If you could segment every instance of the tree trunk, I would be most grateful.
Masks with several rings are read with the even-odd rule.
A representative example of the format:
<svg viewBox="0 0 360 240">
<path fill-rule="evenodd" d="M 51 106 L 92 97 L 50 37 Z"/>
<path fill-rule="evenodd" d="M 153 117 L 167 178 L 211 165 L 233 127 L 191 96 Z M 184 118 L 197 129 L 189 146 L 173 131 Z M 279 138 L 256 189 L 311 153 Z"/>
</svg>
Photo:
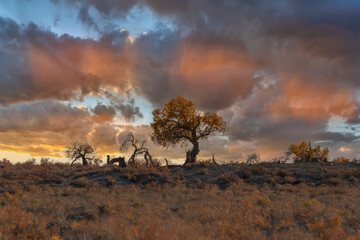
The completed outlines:
<svg viewBox="0 0 360 240">
<path fill-rule="evenodd" d="M 193 145 L 193 149 L 191 151 L 187 151 L 186 156 L 186 160 L 185 164 L 190 163 L 194 163 L 196 162 L 196 158 L 199 152 L 200 152 L 199 147 L 199 142 L 194 142 Z"/>
<path fill-rule="evenodd" d="M 83 166 L 87 166 L 88 164 L 88 163 L 85 157 L 83 155 L 82 158 Z"/>
<path fill-rule="evenodd" d="M 144 157 L 146 161 L 146 167 L 148 167 L 148 163 L 150 162 L 152 168 L 153 167 L 155 166 L 153 160 L 152 162 L 152 157 L 150 153 L 147 151 L 146 151 L 144 155 Z"/>
</svg>

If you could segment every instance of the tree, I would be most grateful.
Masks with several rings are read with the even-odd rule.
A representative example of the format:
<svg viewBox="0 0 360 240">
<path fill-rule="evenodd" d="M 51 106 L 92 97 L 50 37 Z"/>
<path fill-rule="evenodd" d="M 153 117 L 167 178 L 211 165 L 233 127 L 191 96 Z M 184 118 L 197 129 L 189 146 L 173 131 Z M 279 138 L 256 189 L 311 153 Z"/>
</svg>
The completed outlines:
<svg viewBox="0 0 360 240">
<path fill-rule="evenodd" d="M 95 156 L 96 156 L 94 148 L 90 145 L 86 143 L 76 141 L 71 144 L 72 145 L 67 146 L 65 152 L 67 157 L 73 160 L 71 164 L 72 166 L 74 162 L 78 160 L 82 160 L 82 162 L 83 166 L 87 166 L 90 161 L 94 160 Z"/>
<path fill-rule="evenodd" d="M 289 152 L 295 155 L 294 161 L 297 162 L 327 162 L 327 159 L 329 152 L 328 148 L 324 148 L 322 151 L 320 145 L 317 145 L 313 148 L 310 142 L 307 143 L 304 141 L 299 144 L 300 145 L 292 144 L 289 147 Z"/>
<path fill-rule="evenodd" d="M 182 146 L 187 146 L 188 142 L 192 144 L 192 150 L 186 153 L 186 160 L 185 164 L 196 162 L 196 158 L 199 152 L 199 140 L 205 140 L 212 136 L 217 132 L 224 134 L 226 128 L 226 124 L 221 117 L 214 113 L 202 113 L 198 111 L 196 105 L 191 101 L 179 96 L 177 96 L 166 103 L 162 109 L 160 108 L 156 109 L 152 112 L 153 116 L 153 122 L 150 124 L 154 131 L 151 137 L 153 141 L 165 147 L 169 147 L 173 145 L 179 144 Z"/>
<path fill-rule="evenodd" d="M 135 157 L 138 155 L 144 154 L 144 158 L 146 162 L 146 166 L 148 166 L 149 161 L 151 164 L 151 166 L 154 166 L 154 162 L 153 162 L 151 154 L 149 152 L 148 148 L 144 147 L 146 140 L 140 141 L 136 139 L 135 138 L 132 133 L 133 132 L 130 132 L 122 144 L 120 148 L 120 151 L 124 151 L 128 150 L 129 146 L 132 146 L 134 149 L 132 156 L 129 159 L 129 163 L 131 164 L 135 164 Z"/>
<path fill-rule="evenodd" d="M 260 161 L 260 155 L 256 153 L 255 153 L 248 155 L 247 159 L 246 164 L 258 164 Z"/>
</svg>

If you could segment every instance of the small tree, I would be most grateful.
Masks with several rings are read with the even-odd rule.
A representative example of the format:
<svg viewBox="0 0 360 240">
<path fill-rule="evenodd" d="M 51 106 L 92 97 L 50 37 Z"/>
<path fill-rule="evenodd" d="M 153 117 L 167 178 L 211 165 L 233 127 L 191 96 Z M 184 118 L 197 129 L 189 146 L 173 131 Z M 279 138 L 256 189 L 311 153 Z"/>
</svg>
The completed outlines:
<svg viewBox="0 0 360 240">
<path fill-rule="evenodd" d="M 295 155 L 294 161 L 297 162 L 327 162 L 327 159 L 329 152 L 328 148 L 321 149 L 321 145 L 317 145 L 313 148 L 310 142 L 307 143 L 304 141 L 299 144 L 300 145 L 292 144 L 289 147 L 289 152 Z"/>
<path fill-rule="evenodd" d="M 86 143 L 76 141 L 71 144 L 72 145 L 67 146 L 65 152 L 66 156 L 72 160 L 71 167 L 76 160 L 82 160 L 82 162 L 83 166 L 87 166 L 90 161 L 94 160 L 95 156 L 96 156 L 94 148 L 90 145 Z"/>
<path fill-rule="evenodd" d="M 187 146 L 188 142 L 192 144 L 192 150 L 187 152 L 185 164 L 196 162 L 196 157 L 200 151 L 199 148 L 199 140 L 205 140 L 212 136 L 217 132 L 224 133 L 226 128 L 226 124 L 221 117 L 214 113 L 200 113 L 193 102 L 177 95 L 177 98 L 172 99 L 165 104 L 164 108 L 160 109 L 161 108 L 156 109 L 152 112 L 153 116 L 153 123 L 150 124 L 154 131 L 151 137 L 153 141 L 165 147 L 167 147 L 178 144 L 182 146 Z"/>
<path fill-rule="evenodd" d="M 135 164 L 135 158 L 137 155 L 141 155 L 144 154 L 144 158 L 146 162 L 146 166 L 148 166 L 149 161 L 153 167 L 154 166 L 154 162 L 152 161 L 152 157 L 150 153 L 149 152 L 148 148 L 145 147 L 146 140 L 140 141 L 136 139 L 135 138 L 131 132 L 130 132 L 122 144 L 120 148 L 120 151 L 124 151 L 128 150 L 128 149 L 131 145 L 134 149 L 133 153 L 129 159 L 129 163 L 131 164 Z"/>
<path fill-rule="evenodd" d="M 248 155 L 247 159 L 246 164 L 258 164 L 260 161 L 260 155 L 256 153 L 255 153 Z"/>
</svg>

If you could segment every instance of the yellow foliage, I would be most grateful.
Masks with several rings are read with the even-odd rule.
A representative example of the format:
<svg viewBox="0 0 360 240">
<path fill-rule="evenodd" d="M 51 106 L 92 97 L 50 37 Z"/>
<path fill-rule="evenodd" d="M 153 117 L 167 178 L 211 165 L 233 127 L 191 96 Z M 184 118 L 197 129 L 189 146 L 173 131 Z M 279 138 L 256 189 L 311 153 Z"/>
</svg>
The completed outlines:
<svg viewBox="0 0 360 240">
<path fill-rule="evenodd" d="M 309 162 L 315 159 L 322 162 L 326 162 L 329 152 L 328 148 L 324 148 L 322 151 L 320 145 L 316 145 L 315 147 L 312 147 L 310 141 L 308 144 L 304 141 L 299 144 L 300 145 L 292 144 L 289 147 L 289 151 L 292 153 L 296 156 L 295 161 L 300 162 Z"/>
<path fill-rule="evenodd" d="M 33 205 L 37 207 L 41 205 L 41 200 L 37 198 L 35 200 L 34 198 L 31 202 Z"/>
<path fill-rule="evenodd" d="M 6 192 L 4 193 L 5 199 L 9 202 L 14 203 L 18 201 L 18 197 L 9 193 L 10 192 Z"/>
<path fill-rule="evenodd" d="M 221 117 L 214 113 L 207 113 L 203 114 L 198 111 L 195 104 L 191 101 L 179 96 L 177 96 L 166 103 L 162 109 L 158 108 L 153 111 L 153 123 L 151 123 L 151 127 L 153 128 L 154 132 L 151 137 L 153 141 L 165 147 L 168 147 L 172 145 L 179 144 L 182 146 L 186 146 L 189 142 L 196 143 L 201 139 L 206 139 L 211 136 L 216 132 L 225 133 L 226 124 Z"/>
<path fill-rule="evenodd" d="M 350 162 L 348 158 L 344 157 L 339 157 L 337 158 L 332 162 L 337 163 L 346 163 Z"/>
<path fill-rule="evenodd" d="M 310 207 L 315 205 L 319 205 L 321 203 L 315 199 L 312 199 L 307 201 L 306 200 L 305 205 L 306 207 Z"/>
</svg>

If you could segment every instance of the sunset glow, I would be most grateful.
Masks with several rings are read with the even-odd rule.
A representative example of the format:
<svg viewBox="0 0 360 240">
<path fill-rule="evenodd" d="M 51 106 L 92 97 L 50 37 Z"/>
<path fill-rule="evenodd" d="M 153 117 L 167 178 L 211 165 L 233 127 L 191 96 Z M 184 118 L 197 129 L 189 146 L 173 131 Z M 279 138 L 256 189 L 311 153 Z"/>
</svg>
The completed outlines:
<svg viewBox="0 0 360 240">
<path fill-rule="evenodd" d="M 74 141 L 85 141 L 95 146 L 98 154 L 103 159 L 109 154 L 114 156 L 128 155 L 118 149 L 130 130 L 139 139 L 147 139 L 151 132 L 152 110 L 178 95 L 193 101 L 201 111 L 217 113 L 227 122 L 226 134 L 201 143 L 200 159 L 210 159 L 213 153 L 220 162 L 242 161 L 251 153 L 259 153 L 262 160 L 270 160 L 283 154 L 291 143 L 310 141 L 329 147 L 331 158 L 341 157 L 360 158 L 360 37 L 359 23 L 360 5 L 358 0 L 317 0 L 304 2 L 291 0 L 247 1 L 230 0 L 226 1 L 128 0 L 43 0 L 14 0 L 0 2 L 0 159 L 7 158 L 14 162 L 43 157 L 64 161 L 64 147 Z M 185 158 L 186 149 L 176 147 L 165 150 L 148 139 L 148 147 L 156 158 L 180 162 Z"/>
</svg>

